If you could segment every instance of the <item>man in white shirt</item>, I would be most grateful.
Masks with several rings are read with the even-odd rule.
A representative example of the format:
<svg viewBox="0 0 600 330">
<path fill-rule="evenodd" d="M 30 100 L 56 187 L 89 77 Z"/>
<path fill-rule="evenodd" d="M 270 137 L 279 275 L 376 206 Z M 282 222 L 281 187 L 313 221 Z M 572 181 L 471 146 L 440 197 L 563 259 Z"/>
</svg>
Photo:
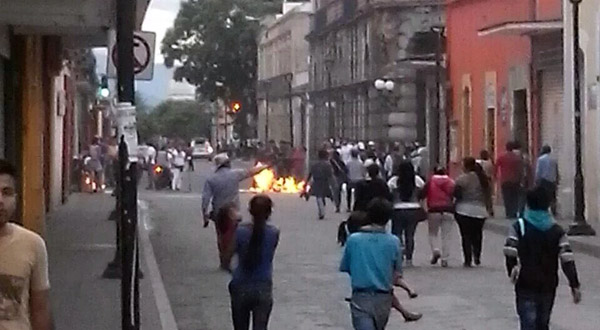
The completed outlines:
<svg viewBox="0 0 600 330">
<path fill-rule="evenodd" d="M 17 199 L 16 182 L 16 171 L 14 167 L 4 160 L 0 160 L 0 329 L 17 330 L 49 330 L 53 328 L 51 317 L 49 297 L 48 259 L 44 240 L 37 234 L 13 223 L 16 212 Z"/>
<path fill-rule="evenodd" d="M 173 165 L 172 172 L 173 170 L 172 190 L 180 191 L 182 184 L 182 174 L 184 170 L 186 159 L 186 154 L 181 147 L 177 147 L 174 151 L 173 156 Z"/>
</svg>

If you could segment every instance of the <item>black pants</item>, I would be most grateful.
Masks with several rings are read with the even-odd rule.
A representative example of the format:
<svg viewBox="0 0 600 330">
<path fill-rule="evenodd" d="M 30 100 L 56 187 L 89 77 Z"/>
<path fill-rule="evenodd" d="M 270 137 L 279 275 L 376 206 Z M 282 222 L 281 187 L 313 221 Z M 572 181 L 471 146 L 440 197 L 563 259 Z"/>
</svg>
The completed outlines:
<svg viewBox="0 0 600 330">
<path fill-rule="evenodd" d="M 420 211 L 419 209 L 396 209 L 393 214 L 392 221 L 392 233 L 398 237 L 403 244 L 404 248 L 404 254 L 407 260 L 412 260 L 415 246 L 415 242 L 414 238 L 419 219 L 417 218 Z"/>
<path fill-rule="evenodd" d="M 510 219 L 517 219 L 518 215 L 522 210 L 523 204 L 523 190 L 520 184 L 511 182 L 506 182 L 502 184 L 502 195 L 504 202 L 506 217 Z"/>
<path fill-rule="evenodd" d="M 252 284 L 238 285 L 230 284 L 229 287 L 231 298 L 232 320 L 233 320 L 234 330 L 250 330 L 250 321 L 252 318 L 252 330 L 267 330 L 269 320 L 273 305 L 272 288 L 271 284 L 260 284 L 254 283 Z"/>
<path fill-rule="evenodd" d="M 335 202 L 336 210 L 337 211 L 341 210 L 340 209 L 341 204 L 342 200 L 342 187 L 345 182 L 345 179 L 341 177 L 336 177 L 335 180 L 334 192 L 333 193 Z"/>
<path fill-rule="evenodd" d="M 464 261 L 465 265 L 471 265 L 473 258 L 477 261 L 481 260 L 483 233 L 483 227 L 486 219 L 477 218 L 456 214 L 455 217 L 459 226 L 460 234 L 461 232 Z"/>
<path fill-rule="evenodd" d="M 548 195 L 551 200 L 551 208 L 553 215 L 557 216 L 557 185 L 556 183 L 545 180 L 542 179 L 539 185 L 541 187 L 546 191 Z"/>
</svg>

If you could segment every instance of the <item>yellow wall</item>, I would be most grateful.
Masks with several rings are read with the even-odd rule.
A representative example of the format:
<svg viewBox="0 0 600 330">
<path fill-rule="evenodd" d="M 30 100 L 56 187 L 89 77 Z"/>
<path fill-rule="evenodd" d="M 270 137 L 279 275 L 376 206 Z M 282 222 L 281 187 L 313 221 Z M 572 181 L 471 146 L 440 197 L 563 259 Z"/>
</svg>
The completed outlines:
<svg viewBox="0 0 600 330">
<path fill-rule="evenodd" d="M 22 218 L 24 226 L 43 235 L 45 231 L 44 213 L 45 205 L 43 178 L 44 151 L 43 146 L 44 119 L 43 80 L 43 55 L 42 36 L 24 36 L 21 44 L 23 57 L 20 70 L 22 81 L 21 87 L 22 113 L 22 170 L 21 174 L 22 182 L 21 196 L 22 202 Z"/>
</svg>

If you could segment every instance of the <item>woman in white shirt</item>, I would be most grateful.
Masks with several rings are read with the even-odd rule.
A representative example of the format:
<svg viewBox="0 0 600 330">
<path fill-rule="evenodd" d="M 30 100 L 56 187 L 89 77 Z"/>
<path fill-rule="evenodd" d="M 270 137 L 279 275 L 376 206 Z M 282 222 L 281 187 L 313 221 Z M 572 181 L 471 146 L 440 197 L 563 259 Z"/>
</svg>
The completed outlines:
<svg viewBox="0 0 600 330">
<path fill-rule="evenodd" d="M 425 182 L 416 174 L 413 166 L 410 161 L 404 161 L 397 165 L 394 176 L 388 181 L 388 185 L 394 196 L 394 214 L 392 220 L 392 233 L 398 237 L 404 244 L 405 265 L 410 267 L 413 264 L 412 259 L 415 245 L 414 238 L 417 226 L 419 222 L 426 219 L 426 214 L 419 202 L 419 192 L 425 186 Z"/>
</svg>

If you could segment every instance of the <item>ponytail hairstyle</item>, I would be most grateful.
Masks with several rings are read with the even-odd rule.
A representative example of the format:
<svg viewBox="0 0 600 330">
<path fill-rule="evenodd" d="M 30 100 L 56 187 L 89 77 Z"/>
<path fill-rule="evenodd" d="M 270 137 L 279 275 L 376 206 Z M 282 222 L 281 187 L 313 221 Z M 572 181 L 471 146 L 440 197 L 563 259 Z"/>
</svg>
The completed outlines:
<svg viewBox="0 0 600 330">
<path fill-rule="evenodd" d="M 491 193 L 491 186 L 488 178 L 483 169 L 481 165 L 477 163 L 473 157 L 466 157 L 463 161 L 463 165 L 466 172 L 474 172 L 477 176 L 479 180 L 486 202 L 486 204 L 490 203 L 492 198 Z"/>
<path fill-rule="evenodd" d="M 411 162 L 407 160 L 403 160 L 396 169 L 396 173 L 397 179 L 396 189 L 399 195 L 400 200 L 404 202 L 409 202 L 413 198 L 415 190 L 416 190 L 415 177 L 416 176 L 414 168 Z"/>
<path fill-rule="evenodd" d="M 244 259 L 242 262 L 243 268 L 250 271 L 254 270 L 261 260 L 263 241 L 264 241 L 265 229 L 266 223 L 272 212 L 273 202 L 267 195 L 259 194 L 252 198 L 249 203 L 249 211 L 252 217 L 253 224 L 251 237 L 249 243 L 247 252 Z"/>
</svg>

